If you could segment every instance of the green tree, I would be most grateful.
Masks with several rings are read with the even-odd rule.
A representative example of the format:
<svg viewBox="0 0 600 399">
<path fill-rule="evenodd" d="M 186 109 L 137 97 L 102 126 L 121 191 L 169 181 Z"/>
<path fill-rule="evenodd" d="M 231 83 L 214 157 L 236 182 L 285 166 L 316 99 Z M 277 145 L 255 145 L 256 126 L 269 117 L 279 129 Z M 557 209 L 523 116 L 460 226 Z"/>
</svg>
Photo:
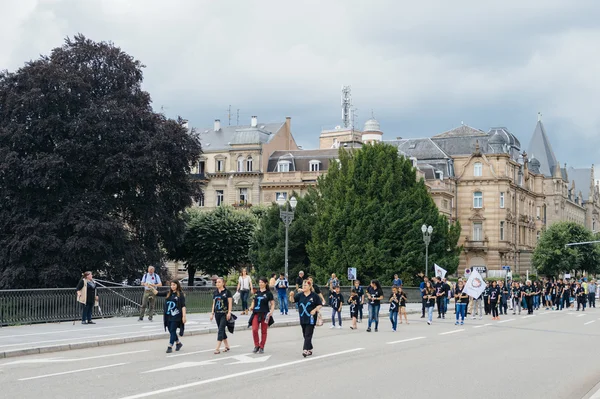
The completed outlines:
<svg viewBox="0 0 600 399">
<path fill-rule="evenodd" d="M 149 264 L 158 263 L 175 244 L 184 227 L 181 214 L 201 192 L 200 187 L 189 179 L 190 166 L 201 154 L 200 141 L 194 133 L 190 134 L 181 121 L 170 120 L 152 110 L 150 95 L 142 89 L 142 64 L 111 43 L 94 42 L 79 35 L 52 51 L 50 55 L 28 62 L 15 72 L 0 71 L 0 288 L 73 286 L 85 270 L 99 272 L 105 279 L 119 279 L 141 273 Z"/>
<path fill-rule="evenodd" d="M 584 271 L 591 274 L 596 274 L 599 270 L 598 264 L 600 261 L 600 249 L 597 244 L 591 244 L 565 247 L 567 243 L 585 242 L 595 240 L 594 234 L 583 226 L 573 222 L 558 222 L 553 224 L 541 235 L 540 240 L 533 253 L 532 262 L 537 271 L 537 275 L 543 275 L 557 277 L 559 274 L 574 271 L 581 274 Z"/>
<path fill-rule="evenodd" d="M 233 269 L 240 268 L 247 265 L 249 261 L 249 251 L 253 234 L 256 227 L 257 219 L 251 212 L 243 210 L 236 210 L 227 206 L 222 206 L 212 211 L 205 211 L 195 208 L 189 209 L 187 213 L 187 220 L 185 233 L 174 256 L 177 260 L 185 262 L 188 273 L 188 283 L 193 284 L 195 272 L 200 271 L 212 275 L 225 276 Z"/>
<path fill-rule="evenodd" d="M 319 281 L 324 281 L 332 271 L 344 277 L 348 267 L 357 267 L 359 279 L 364 281 L 375 277 L 385 283 L 390 281 L 395 273 L 411 277 L 407 284 L 415 283 L 417 273 L 424 272 L 425 251 L 421 230 L 422 224 L 433 225 L 434 231 L 429 249 L 430 264 L 437 263 L 451 273 L 456 271 L 460 248 L 456 247 L 460 229 L 458 224 L 450 225 L 445 217 L 440 215 L 422 179 L 418 180 L 411 161 L 398 155 L 396 147 L 386 144 L 377 144 L 350 151 L 341 148 L 338 162 L 331 163 L 327 175 L 320 177 L 318 183 L 319 196 L 316 202 L 316 218 L 312 232 L 312 238 L 308 245 L 308 254 Z"/>
<path fill-rule="evenodd" d="M 285 246 L 285 227 L 280 217 L 278 204 L 273 204 L 268 209 L 260 221 L 254 237 L 250 256 L 257 276 L 269 276 L 273 273 L 278 274 L 284 272 Z M 291 194 L 298 199 L 294 219 L 289 229 L 288 267 L 289 279 L 293 280 L 300 270 L 310 273 L 310 261 L 307 253 L 306 246 L 310 239 L 315 218 L 315 203 L 317 195 L 315 189 L 310 189 L 306 196 L 300 197 L 295 192 Z"/>
</svg>

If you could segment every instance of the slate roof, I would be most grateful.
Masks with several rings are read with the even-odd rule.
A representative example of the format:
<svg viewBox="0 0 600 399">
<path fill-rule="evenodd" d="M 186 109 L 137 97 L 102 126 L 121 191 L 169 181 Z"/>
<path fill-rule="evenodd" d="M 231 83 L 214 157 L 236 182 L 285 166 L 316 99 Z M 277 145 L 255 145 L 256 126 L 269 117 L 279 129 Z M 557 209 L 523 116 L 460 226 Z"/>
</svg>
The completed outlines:
<svg viewBox="0 0 600 399">
<path fill-rule="evenodd" d="M 415 138 L 413 139 L 407 139 L 397 140 L 398 146 L 398 150 L 410 157 L 414 157 L 418 159 L 446 159 L 450 157 L 430 138 Z"/>
<path fill-rule="evenodd" d="M 471 155 L 475 150 L 477 143 L 479 144 L 480 150 L 483 153 L 489 153 L 488 144 L 488 137 L 486 133 L 482 136 L 473 136 L 451 137 L 436 138 L 437 136 L 432 139 L 445 153 L 451 156 L 460 155 Z"/>
<path fill-rule="evenodd" d="M 200 138 L 204 152 L 219 150 L 230 150 L 232 143 L 237 145 L 244 144 L 252 145 L 268 143 L 286 122 L 280 123 L 268 123 L 266 124 L 260 123 L 254 128 L 249 125 L 233 126 L 221 126 L 220 130 L 216 131 L 212 128 L 199 129 Z"/>
<path fill-rule="evenodd" d="M 534 156 L 540 163 L 540 172 L 549 177 L 553 176 L 553 172 L 555 169 L 557 162 L 556 158 L 542 122 L 538 121 L 532 137 L 529 144 L 528 152 L 529 156 Z"/>
<path fill-rule="evenodd" d="M 581 191 L 583 201 L 588 201 L 590 193 L 590 185 L 592 181 L 592 168 L 577 168 L 569 167 L 567 171 L 570 182 L 575 181 L 575 190 L 577 194 Z"/>
<path fill-rule="evenodd" d="M 310 171 L 310 160 L 317 160 L 321 162 L 320 167 L 321 171 L 327 170 L 332 159 L 338 159 L 338 149 L 320 149 L 318 150 L 304 150 L 282 151 L 274 151 L 269 158 L 267 170 L 269 172 L 277 172 L 277 164 L 280 159 L 288 160 L 291 162 L 290 171 Z"/>
<path fill-rule="evenodd" d="M 451 130 L 444 132 L 433 137 L 434 138 L 462 137 L 475 136 L 488 136 L 484 131 L 463 124 L 463 125 L 457 127 Z"/>
</svg>

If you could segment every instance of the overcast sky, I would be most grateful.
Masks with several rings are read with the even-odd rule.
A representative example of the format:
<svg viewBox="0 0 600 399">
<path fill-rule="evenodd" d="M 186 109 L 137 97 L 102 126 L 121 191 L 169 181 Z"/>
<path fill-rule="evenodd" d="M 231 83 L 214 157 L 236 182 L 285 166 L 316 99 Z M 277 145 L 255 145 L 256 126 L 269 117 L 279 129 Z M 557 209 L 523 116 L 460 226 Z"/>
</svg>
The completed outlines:
<svg viewBox="0 0 600 399">
<path fill-rule="evenodd" d="M 94 40 L 112 41 L 145 64 L 145 88 L 151 93 L 156 110 L 162 107 L 168 116 L 182 115 L 198 128 L 210 126 L 216 117 L 227 123 L 227 108 L 231 104 L 233 125 L 239 108 L 240 123 L 247 124 L 253 114 L 262 122 L 282 121 L 291 115 L 294 135 L 303 148 L 317 148 L 320 129 L 341 124 L 340 95 L 341 85 L 350 85 L 360 127 L 373 114 L 381 122 L 384 138 L 432 136 L 464 123 L 486 131 L 493 126 L 506 126 L 527 147 L 540 110 L 558 160 L 576 167 L 600 162 L 600 23 L 600 0 L 529 0 L 523 1 L 439 0 L 435 1 L 321 0 L 284 1 L 280 0 L 0 0 L 0 69 L 12 70 L 62 44 L 63 38 L 80 32 Z"/>
</svg>

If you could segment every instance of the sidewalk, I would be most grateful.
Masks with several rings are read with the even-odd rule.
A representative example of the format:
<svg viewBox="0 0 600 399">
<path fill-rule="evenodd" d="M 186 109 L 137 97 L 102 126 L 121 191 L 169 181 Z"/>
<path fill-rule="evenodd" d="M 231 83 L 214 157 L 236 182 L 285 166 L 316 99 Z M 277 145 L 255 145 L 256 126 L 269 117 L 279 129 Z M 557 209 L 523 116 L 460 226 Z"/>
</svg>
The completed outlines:
<svg viewBox="0 0 600 399">
<path fill-rule="evenodd" d="M 169 335 L 163 328 L 162 315 L 155 315 L 153 323 L 146 319 L 142 322 L 138 322 L 136 317 L 119 318 L 95 319 L 96 325 L 82 325 L 80 321 L 73 322 L 51 323 L 9 327 L 0 328 L 0 358 L 4 358 L 77 349 L 151 340 L 168 339 Z M 204 334 L 216 334 L 217 329 L 214 321 L 210 322 L 210 315 L 206 313 L 188 314 L 185 336 Z M 298 312 L 292 309 L 287 316 L 281 316 L 276 309 L 272 328 L 299 325 Z M 236 329 L 246 329 L 249 316 L 242 316 L 234 312 L 238 318 L 236 324 Z M 407 304 L 407 314 L 421 313 L 421 304 Z M 323 308 L 322 313 L 325 327 L 330 322 L 331 318 L 331 308 Z M 380 321 L 388 317 L 388 304 L 381 304 Z M 344 306 L 343 313 L 343 320 L 350 320 L 348 307 Z M 368 315 L 367 306 L 364 306 L 363 323 L 367 323 Z"/>
</svg>

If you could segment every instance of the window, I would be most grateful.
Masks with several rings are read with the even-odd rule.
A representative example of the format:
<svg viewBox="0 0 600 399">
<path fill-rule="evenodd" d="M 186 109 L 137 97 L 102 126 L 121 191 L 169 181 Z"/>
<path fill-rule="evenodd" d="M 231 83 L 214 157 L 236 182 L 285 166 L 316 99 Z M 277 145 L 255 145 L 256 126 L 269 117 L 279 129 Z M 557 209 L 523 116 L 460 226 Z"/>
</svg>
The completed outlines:
<svg viewBox="0 0 600 399">
<path fill-rule="evenodd" d="M 241 155 L 237 160 L 237 172 L 243 172 L 244 170 L 244 159 Z"/>
<path fill-rule="evenodd" d="M 504 221 L 500 221 L 500 241 L 504 241 L 505 239 L 505 223 Z"/>
<path fill-rule="evenodd" d="M 240 204 L 245 204 L 249 202 L 248 189 L 246 188 L 240 188 L 239 191 L 239 200 Z"/>
<path fill-rule="evenodd" d="M 198 205 L 200 207 L 204 207 L 205 205 L 204 199 L 204 195 L 203 194 L 199 200 Z"/>
<path fill-rule="evenodd" d="M 500 194 L 500 208 L 505 208 L 505 194 L 506 193 L 502 192 Z"/>
<path fill-rule="evenodd" d="M 473 241 L 482 241 L 483 231 L 481 222 L 477 222 L 473 223 Z"/>
<path fill-rule="evenodd" d="M 224 170 L 225 161 L 221 159 L 217 159 L 219 160 L 216 160 L 216 171 L 219 172 L 223 172 Z"/>
<path fill-rule="evenodd" d="M 538 207 L 536 207 L 536 216 L 538 220 L 541 218 L 541 209 L 538 205 Z"/>
<path fill-rule="evenodd" d="M 198 162 L 198 174 L 202 174 L 201 175 L 205 174 L 205 161 L 202 160 Z"/>
<path fill-rule="evenodd" d="M 310 171 L 313 172 L 318 172 L 320 169 L 320 161 L 316 160 L 311 160 L 309 163 L 310 167 Z"/>
<path fill-rule="evenodd" d="M 444 209 L 448 209 L 449 203 L 447 199 L 444 199 L 443 202 L 443 207 Z"/>
<path fill-rule="evenodd" d="M 249 172 L 253 171 L 253 160 L 251 156 L 247 158 L 246 163 L 246 170 Z"/>
<path fill-rule="evenodd" d="M 291 161 L 279 161 L 277 165 L 277 172 L 289 172 L 290 166 Z"/>
<path fill-rule="evenodd" d="M 474 165 L 474 176 L 477 177 L 481 177 L 482 175 L 482 163 L 480 162 L 476 162 Z"/>
<path fill-rule="evenodd" d="M 482 192 L 477 191 L 479 192 L 473 192 L 473 207 L 476 208 L 481 208 L 483 207 L 482 200 L 483 202 Z"/>
<path fill-rule="evenodd" d="M 276 192 L 275 195 L 276 193 L 275 197 L 275 201 L 277 201 L 277 199 L 281 196 L 283 196 L 284 200 L 288 201 L 287 200 L 287 192 Z"/>
<path fill-rule="evenodd" d="M 221 206 L 223 204 L 224 200 L 224 191 L 222 190 L 216 190 L 216 204 L 217 206 Z"/>
<path fill-rule="evenodd" d="M 540 235 L 540 231 L 537 231 L 536 236 L 536 240 L 538 241 L 535 241 L 539 243 Z"/>
</svg>

